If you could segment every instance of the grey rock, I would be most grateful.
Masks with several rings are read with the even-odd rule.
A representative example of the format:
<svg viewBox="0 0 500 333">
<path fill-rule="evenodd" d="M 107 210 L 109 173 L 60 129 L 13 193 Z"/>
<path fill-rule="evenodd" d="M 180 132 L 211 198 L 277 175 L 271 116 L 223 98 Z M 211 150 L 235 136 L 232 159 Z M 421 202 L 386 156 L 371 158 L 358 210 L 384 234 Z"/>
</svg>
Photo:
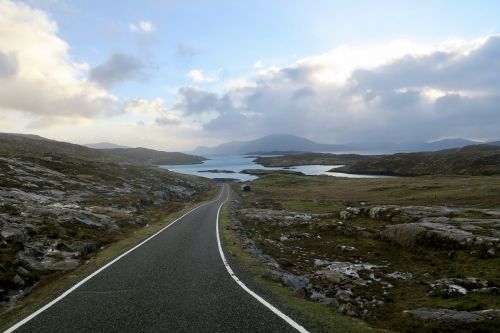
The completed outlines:
<svg viewBox="0 0 500 333">
<path fill-rule="evenodd" d="M 283 284 L 290 287 L 294 289 L 307 288 L 309 287 L 310 283 L 310 282 L 309 278 L 302 276 L 296 276 L 290 273 L 283 273 L 281 277 L 281 280 Z"/>
<path fill-rule="evenodd" d="M 451 310 L 447 309 L 427 308 L 418 308 L 420 309 L 408 310 L 404 311 L 405 314 L 410 315 L 418 319 L 423 320 L 427 320 L 439 322 L 444 323 L 469 323 L 478 322 L 486 320 L 490 320 L 496 318 L 500 316 L 500 310 L 494 309 L 479 311 L 472 312 Z"/>
<path fill-rule="evenodd" d="M 28 237 L 27 233 L 23 230 L 18 228 L 12 227 L 5 227 L 0 233 L 1 236 L 6 242 L 11 243 L 22 243 L 28 239 Z"/>
<path fill-rule="evenodd" d="M 325 304 L 332 305 L 336 307 L 338 307 L 340 306 L 340 302 L 335 298 L 324 298 L 318 301 L 323 304 Z"/>
<path fill-rule="evenodd" d="M 483 288 L 480 288 L 472 290 L 472 292 L 476 293 L 485 294 L 489 294 L 500 295 L 500 288 L 496 287 L 487 287 Z"/>
<path fill-rule="evenodd" d="M 18 275 L 16 274 L 13 279 L 12 281 L 16 286 L 21 287 L 25 285 L 25 281 Z"/>
<path fill-rule="evenodd" d="M 21 266 L 20 266 L 16 268 L 16 271 L 19 275 L 24 276 L 29 276 L 30 274 L 30 272 L 28 270 Z"/>
<path fill-rule="evenodd" d="M 339 249 L 344 252 L 351 252 L 356 250 L 356 248 L 352 246 L 346 245 L 339 245 L 335 248 Z"/>
<path fill-rule="evenodd" d="M 339 217 L 343 220 L 349 220 L 353 218 L 355 216 L 348 211 L 342 211 L 339 213 Z"/>
<path fill-rule="evenodd" d="M 362 307 L 358 305 L 354 305 L 350 303 L 345 303 L 340 305 L 337 309 L 338 312 L 354 317 L 361 318 L 362 320 L 365 316 L 367 312 L 368 311 L 362 308 Z"/>
<path fill-rule="evenodd" d="M 470 232 L 459 229 L 451 225 L 427 222 L 409 223 L 392 225 L 388 227 L 380 233 L 380 238 L 391 241 L 405 247 L 412 247 L 416 245 L 431 245 L 439 247 L 447 245 L 460 248 L 494 246 L 498 245 L 500 239 L 491 237 L 477 236 Z"/>
<path fill-rule="evenodd" d="M 394 271 L 396 272 L 393 272 L 385 275 L 388 277 L 394 279 L 409 280 L 413 280 L 413 278 L 414 278 L 412 273 L 406 272 Z"/>
</svg>

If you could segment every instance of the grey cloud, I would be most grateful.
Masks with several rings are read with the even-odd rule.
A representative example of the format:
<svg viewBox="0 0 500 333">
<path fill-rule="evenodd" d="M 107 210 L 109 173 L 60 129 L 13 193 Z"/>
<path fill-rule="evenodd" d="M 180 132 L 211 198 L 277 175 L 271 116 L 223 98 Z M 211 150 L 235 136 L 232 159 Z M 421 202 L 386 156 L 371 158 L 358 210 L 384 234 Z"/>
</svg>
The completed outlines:
<svg viewBox="0 0 500 333">
<path fill-rule="evenodd" d="M 500 87 L 500 41 L 500 36 L 491 36 L 483 45 L 466 56 L 449 53 L 437 52 L 427 56 L 419 57 L 407 57 L 374 70 L 359 70 L 353 73 L 352 80 L 359 84 L 358 88 L 374 88 L 378 90 L 389 89 L 395 89 L 403 87 L 436 86 L 446 90 L 472 89 L 493 90 L 499 91 Z"/>
<path fill-rule="evenodd" d="M 90 74 L 90 79 L 98 83 L 104 87 L 108 88 L 127 81 L 140 81 L 146 79 L 147 75 L 145 71 L 145 66 L 140 59 L 133 56 L 121 53 L 116 53 L 111 55 L 107 61 L 91 69 Z"/>
<path fill-rule="evenodd" d="M 220 96 L 203 90 L 181 89 L 182 101 L 176 105 L 177 109 L 189 114 L 206 111 L 217 111 L 219 116 L 204 126 L 205 131 L 221 133 L 228 139 L 246 135 L 254 137 L 274 133 L 289 133 L 307 136 L 326 142 L 397 141 L 428 140 L 447 136 L 485 138 L 500 138 L 500 116 L 500 36 L 492 36 L 483 44 L 466 55 L 450 52 L 436 52 L 422 57 L 405 57 L 375 69 L 355 71 L 345 85 L 317 83 L 312 79 L 319 68 L 302 64 L 283 69 L 271 77 L 258 79 L 255 87 L 245 88 L 243 97 L 234 90 Z M 426 94 L 431 89 L 441 91 L 444 95 L 431 98 Z"/>
<path fill-rule="evenodd" d="M 185 88 L 180 88 L 178 93 L 181 97 L 181 101 L 174 105 L 174 109 L 178 109 L 182 110 L 185 114 L 193 114 L 212 111 L 217 111 L 219 108 L 219 97 L 215 94 L 200 90 L 195 88 L 189 87 L 183 87 Z"/>
<path fill-rule="evenodd" d="M 158 125 L 162 126 L 171 125 L 176 125 L 180 124 L 180 120 L 167 117 L 157 117 L 155 120 L 155 124 Z"/>
<path fill-rule="evenodd" d="M 16 55 L 12 53 L 11 54 L 7 54 L 0 51 L 0 78 L 5 77 L 12 76 L 16 74 L 18 70 L 18 64 Z"/>
<path fill-rule="evenodd" d="M 181 43 L 179 43 L 176 48 L 176 49 L 175 53 L 177 57 L 184 59 L 190 59 L 196 55 L 196 51 L 192 48 L 188 46 Z"/>
</svg>

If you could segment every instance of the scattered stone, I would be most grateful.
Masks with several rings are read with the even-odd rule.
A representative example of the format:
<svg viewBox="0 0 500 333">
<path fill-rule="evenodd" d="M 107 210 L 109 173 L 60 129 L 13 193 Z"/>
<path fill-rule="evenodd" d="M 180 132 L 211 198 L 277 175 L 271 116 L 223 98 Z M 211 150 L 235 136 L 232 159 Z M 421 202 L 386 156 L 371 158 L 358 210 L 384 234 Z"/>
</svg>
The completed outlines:
<svg viewBox="0 0 500 333">
<path fill-rule="evenodd" d="M 351 252 L 356 250 L 356 248 L 352 246 L 344 245 L 339 245 L 335 248 L 339 249 L 344 252 Z"/>
<path fill-rule="evenodd" d="M 394 279 L 409 280 L 413 280 L 414 277 L 412 273 L 406 272 L 394 271 L 396 272 L 393 272 L 385 275 L 388 277 Z"/>
</svg>

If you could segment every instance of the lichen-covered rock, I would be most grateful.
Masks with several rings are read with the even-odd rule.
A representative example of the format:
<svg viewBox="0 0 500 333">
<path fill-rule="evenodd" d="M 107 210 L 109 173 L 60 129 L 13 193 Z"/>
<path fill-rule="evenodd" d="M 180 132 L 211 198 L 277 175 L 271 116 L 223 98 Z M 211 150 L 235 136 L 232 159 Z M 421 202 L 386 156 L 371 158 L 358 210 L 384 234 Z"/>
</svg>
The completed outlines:
<svg viewBox="0 0 500 333">
<path fill-rule="evenodd" d="M 420 309 L 408 310 L 404 311 L 405 314 L 412 316 L 420 320 L 427 320 L 444 323 L 469 323 L 478 322 L 482 321 L 489 320 L 500 317 L 500 310 L 496 309 L 491 309 L 487 310 L 470 312 L 464 311 L 459 311 L 447 309 L 427 308 L 418 308 Z"/>
<path fill-rule="evenodd" d="M 417 245 L 429 245 L 439 247 L 466 248 L 473 247 L 497 247 L 500 239 L 491 237 L 479 236 L 467 231 L 458 229 L 452 225 L 438 223 L 422 222 L 420 223 L 409 223 L 390 225 L 379 234 L 381 238 L 398 244 L 405 247 L 413 247 Z"/>
</svg>

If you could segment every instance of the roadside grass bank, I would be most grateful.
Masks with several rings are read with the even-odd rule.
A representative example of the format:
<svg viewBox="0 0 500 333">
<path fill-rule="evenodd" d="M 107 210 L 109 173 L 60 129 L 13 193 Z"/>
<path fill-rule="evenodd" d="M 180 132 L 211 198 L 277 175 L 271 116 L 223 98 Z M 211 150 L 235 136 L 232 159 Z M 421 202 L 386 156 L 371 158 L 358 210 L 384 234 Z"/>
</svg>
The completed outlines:
<svg viewBox="0 0 500 333">
<path fill-rule="evenodd" d="M 230 191 L 230 197 L 221 210 L 219 231 L 222 236 L 222 243 L 228 255 L 235 259 L 238 265 L 250 274 L 254 282 L 267 291 L 274 295 L 281 305 L 292 312 L 300 314 L 301 323 L 305 325 L 307 329 L 313 332 L 364 333 L 362 332 L 387 332 L 384 330 L 379 330 L 371 328 L 362 321 L 352 318 L 340 315 L 334 308 L 294 296 L 291 290 L 272 278 L 268 270 L 259 261 L 244 250 L 241 240 L 235 232 L 229 227 L 230 223 L 231 205 L 232 200 Z"/>
<path fill-rule="evenodd" d="M 30 294 L 23 298 L 16 304 L 0 316 L 0 331 L 5 330 L 53 300 L 77 283 L 106 264 L 135 246 L 163 228 L 169 225 L 177 219 L 194 208 L 212 200 L 219 195 L 219 189 L 215 189 L 204 195 L 201 201 L 176 207 L 176 211 L 162 215 L 160 211 L 156 210 L 146 211 L 145 218 L 148 224 L 138 229 L 130 229 L 124 237 L 105 246 L 101 250 L 97 252 L 85 263 L 72 271 L 54 273 L 44 277 L 40 280 Z"/>
</svg>

